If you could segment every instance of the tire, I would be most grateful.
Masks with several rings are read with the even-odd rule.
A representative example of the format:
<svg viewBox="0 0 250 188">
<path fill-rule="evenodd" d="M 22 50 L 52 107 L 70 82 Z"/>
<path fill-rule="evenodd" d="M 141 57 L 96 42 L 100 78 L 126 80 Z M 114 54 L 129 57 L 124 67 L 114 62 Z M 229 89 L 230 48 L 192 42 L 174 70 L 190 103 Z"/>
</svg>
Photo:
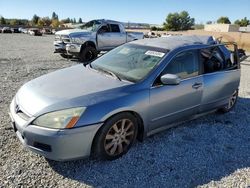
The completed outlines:
<svg viewBox="0 0 250 188">
<path fill-rule="evenodd" d="M 121 113 L 112 117 L 104 123 L 104 124 L 98 132 L 95 137 L 93 145 L 93 151 L 96 156 L 108 160 L 114 160 L 120 157 L 128 152 L 128 151 L 135 141 L 137 136 L 138 129 L 138 125 L 136 117 L 129 113 Z"/>
<path fill-rule="evenodd" d="M 238 90 L 235 90 L 237 91 L 233 91 L 235 92 L 233 93 L 228 101 L 228 104 L 222 108 L 219 109 L 219 112 L 224 113 L 226 113 L 232 110 L 234 107 L 237 101 L 238 97 Z"/>
<path fill-rule="evenodd" d="M 97 57 L 97 53 L 98 54 L 96 49 L 94 47 L 90 46 L 87 46 L 83 48 L 82 49 L 79 55 L 79 60 L 82 62 L 89 62 L 93 60 Z"/>
<path fill-rule="evenodd" d="M 72 58 L 74 56 L 66 54 L 61 54 L 60 53 L 61 57 L 66 58 Z"/>
</svg>

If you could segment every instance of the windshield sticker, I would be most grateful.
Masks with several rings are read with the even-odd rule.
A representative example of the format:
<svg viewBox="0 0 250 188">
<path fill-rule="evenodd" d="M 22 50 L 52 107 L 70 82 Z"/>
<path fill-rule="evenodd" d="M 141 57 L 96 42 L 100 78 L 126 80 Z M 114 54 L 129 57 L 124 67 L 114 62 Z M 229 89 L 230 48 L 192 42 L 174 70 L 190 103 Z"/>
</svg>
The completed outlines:
<svg viewBox="0 0 250 188">
<path fill-rule="evenodd" d="M 122 49 L 117 53 L 121 54 L 125 54 L 123 55 L 129 54 L 130 50 L 129 48 L 124 48 Z"/>
<path fill-rule="evenodd" d="M 157 57 L 162 57 L 166 54 L 165 53 L 154 51 L 148 51 L 144 54 Z"/>
</svg>

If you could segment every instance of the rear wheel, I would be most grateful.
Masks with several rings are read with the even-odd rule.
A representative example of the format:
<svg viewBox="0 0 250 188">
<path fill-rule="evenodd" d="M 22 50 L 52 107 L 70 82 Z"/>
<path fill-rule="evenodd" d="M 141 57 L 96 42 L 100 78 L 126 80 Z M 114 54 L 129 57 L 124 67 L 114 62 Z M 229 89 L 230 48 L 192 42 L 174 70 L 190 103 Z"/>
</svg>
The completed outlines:
<svg viewBox="0 0 250 188">
<path fill-rule="evenodd" d="M 103 159 L 113 160 L 118 158 L 125 154 L 130 148 L 134 142 L 136 138 L 138 129 L 137 122 L 137 120 L 132 114 L 128 113 L 122 113 L 117 115 L 116 115 L 108 120 L 98 132 L 95 138 L 93 148 L 96 154 L 100 157 L 105 158 Z"/>
<path fill-rule="evenodd" d="M 228 104 L 224 107 L 220 109 L 219 108 L 219 112 L 226 113 L 233 109 L 233 108 L 235 105 L 237 101 L 238 97 L 238 90 L 235 90 L 237 91 L 233 91 L 235 92 L 233 93 L 228 101 Z"/>
<path fill-rule="evenodd" d="M 79 55 L 79 60 L 82 62 L 89 62 L 93 60 L 97 57 L 97 53 L 98 54 L 96 49 L 94 47 L 90 46 L 87 46 L 83 48 L 82 49 Z"/>
</svg>

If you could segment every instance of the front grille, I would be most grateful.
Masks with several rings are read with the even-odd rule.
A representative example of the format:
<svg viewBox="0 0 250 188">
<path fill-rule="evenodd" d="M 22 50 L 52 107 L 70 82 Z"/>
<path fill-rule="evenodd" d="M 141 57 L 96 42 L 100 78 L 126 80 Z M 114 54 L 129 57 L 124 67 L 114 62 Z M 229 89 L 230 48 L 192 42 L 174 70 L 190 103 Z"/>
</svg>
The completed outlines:
<svg viewBox="0 0 250 188">
<path fill-rule="evenodd" d="M 61 39 L 64 43 L 69 43 L 70 41 L 70 39 L 68 35 L 63 35 L 62 34 Z"/>
<path fill-rule="evenodd" d="M 26 114 L 23 112 L 21 111 L 17 113 L 18 116 L 27 121 L 28 121 L 30 117 Z"/>
<path fill-rule="evenodd" d="M 60 41 L 66 43 L 70 43 L 70 37 L 67 35 L 56 35 L 55 37 L 55 41 L 59 41 L 60 43 Z"/>
<path fill-rule="evenodd" d="M 15 103 L 14 108 L 15 113 L 24 120 L 28 121 L 30 117 L 27 113 L 24 112 L 17 103 Z"/>
</svg>

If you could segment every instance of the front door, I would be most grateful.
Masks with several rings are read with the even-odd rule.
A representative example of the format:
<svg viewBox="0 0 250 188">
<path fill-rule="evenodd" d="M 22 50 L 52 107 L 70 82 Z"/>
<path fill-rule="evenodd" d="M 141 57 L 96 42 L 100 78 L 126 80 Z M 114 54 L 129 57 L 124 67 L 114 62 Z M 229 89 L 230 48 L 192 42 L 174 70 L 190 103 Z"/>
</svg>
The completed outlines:
<svg viewBox="0 0 250 188">
<path fill-rule="evenodd" d="M 112 32 L 111 34 L 109 25 L 104 25 L 98 30 L 97 35 L 97 39 L 98 49 L 101 50 L 108 50 L 112 48 Z"/>
<path fill-rule="evenodd" d="M 200 67 L 198 59 L 198 55 L 197 51 L 193 50 L 194 51 L 186 51 L 179 54 L 170 62 L 160 76 L 166 74 L 173 74 L 178 75 L 181 79 L 180 84 L 176 85 L 165 85 L 158 83 L 160 79 L 158 77 L 150 90 L 150 110 L 149 108 L 150 116 L 150 130 L 158 128 L 162 126 L 166 126 L 171 123 L 181 121 L 197 113 L 199 109 L 199 106 L 201 101 L 203 86 L 203 79 L 202 75 L 199 75 Z"/>
</svg>

